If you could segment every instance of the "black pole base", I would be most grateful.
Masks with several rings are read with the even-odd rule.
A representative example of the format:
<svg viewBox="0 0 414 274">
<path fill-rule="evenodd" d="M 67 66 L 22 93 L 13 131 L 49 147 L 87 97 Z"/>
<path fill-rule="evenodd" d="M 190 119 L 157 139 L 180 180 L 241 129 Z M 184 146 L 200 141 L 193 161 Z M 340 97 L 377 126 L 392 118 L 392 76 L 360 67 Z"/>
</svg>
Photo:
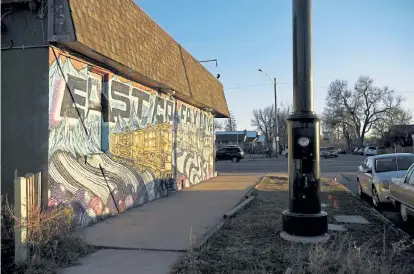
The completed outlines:
<svg viewBox="0 0 414 274">
<path fill-rule="evenodd" d="M 291 235 L 296 236 L 304 236 L 308 237 L 321 236 L 325 235 L 328 231 L 328 221 L 326 212 L 322 211 L 316 214 L 303 214 L 290 212 L 289 210 L 285 210 L 282 214 L 283 226 L 283 231 Z"/>
</svg>

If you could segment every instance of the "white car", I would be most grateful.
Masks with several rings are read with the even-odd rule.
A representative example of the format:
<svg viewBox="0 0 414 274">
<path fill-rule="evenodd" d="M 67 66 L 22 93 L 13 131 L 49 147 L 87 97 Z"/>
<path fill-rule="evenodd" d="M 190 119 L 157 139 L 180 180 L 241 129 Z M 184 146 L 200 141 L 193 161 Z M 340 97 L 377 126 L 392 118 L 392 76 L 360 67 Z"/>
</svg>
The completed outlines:
<svg viewBox="0 0 414 274">
<path fill-rule="evenodd" d="M 288 157 L 288 148 L 287 148 L 285 149 L 281 152 L 281 155 L 284 156 Z"/>
<path fill-rule="evenodd" d="M 390 194 L 389 187 L 390 189 L 390 184 L 394 178 L 399 178 L 404 177 L 408 169 L 414 162 L 414 155 L 409 153 L 397 153 L 393 154 L 385 154 L 368 157 L 364 161 L 358 168 L 357 177 L 358 191 L 360 196 L 366 194 L 372 198 L 372 202 L 375 207 L 379 207 L 383 203 L 389 203 L 390 201 L 388 198 Z"/>
<path fill-rule="evenodd" d="M 377 148 L 372 146 L 368 146 L 364 148 L 363 155 L 366 156 L 373 156 L 377 155 Z"/>
</svg>

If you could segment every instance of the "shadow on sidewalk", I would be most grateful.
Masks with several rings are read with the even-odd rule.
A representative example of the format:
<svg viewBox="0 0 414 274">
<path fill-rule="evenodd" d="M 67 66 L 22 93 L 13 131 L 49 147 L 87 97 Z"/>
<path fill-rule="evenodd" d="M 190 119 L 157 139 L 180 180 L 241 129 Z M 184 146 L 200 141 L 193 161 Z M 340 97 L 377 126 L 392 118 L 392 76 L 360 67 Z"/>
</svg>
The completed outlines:
<svg viewBox="0 0 414 274">
<path fill-rule="evenodd" d="M 259 180 L 261 176 L 220 176 L 169 195 L 125 212 L 91 226 L 83 228 L 75 232 L 84 239 L 88 244 L 99 247 L 122 249 L 169 250 L 180 251 L 185 251 L 198 243 L 204 234 L 220 221 L 224 213 L 234 207 Z"/>
</svg>

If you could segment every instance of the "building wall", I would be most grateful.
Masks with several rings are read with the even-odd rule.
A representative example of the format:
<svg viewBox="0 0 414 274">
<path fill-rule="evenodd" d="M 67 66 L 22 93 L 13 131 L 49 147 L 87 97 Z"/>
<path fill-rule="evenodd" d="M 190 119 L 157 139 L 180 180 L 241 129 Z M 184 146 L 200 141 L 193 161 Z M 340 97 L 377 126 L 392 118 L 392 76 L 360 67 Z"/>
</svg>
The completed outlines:
<svg viewBox="0 0 414 274">
<path fill-rule="evenodd" d="M 74 226 L 85 226 L 102 218 L 155 199 L 165 194 L 161 179 L 172 178 L 176 189 L 196 184 L 213 176 L 214 152 L 213 115 L 138 84 L 56 48 L 50 48 L 49 59 L 49 207 L 65 204 L 71 210 Z"/>
<path fill-rule="evenodd" d="M 18 8 L 8 11 L 7 6 L 2 3 L 2 23 L 5 27 L 1 36 L 1 67 L 2 71 L 1 78 L 1 130 L 2 134 L 1 139 L 1 193 L 8 196 L 9 202 L 14 203 L 14 193 L 13 184 L 15 176 L 23 176 L 28 173 L 42 172 L 42 182 L 47 183 L 48 141 L 48 91 L 48 48 L 45 44 L 42 29 L 48 29 L 45 21 L 38 20 L 37 15 L 27 10 Z M 35 48 L 26 48 L 34 45 L 38 46 Z M 47 191 L 43 196 L 47 199 Z"/>
</svg>

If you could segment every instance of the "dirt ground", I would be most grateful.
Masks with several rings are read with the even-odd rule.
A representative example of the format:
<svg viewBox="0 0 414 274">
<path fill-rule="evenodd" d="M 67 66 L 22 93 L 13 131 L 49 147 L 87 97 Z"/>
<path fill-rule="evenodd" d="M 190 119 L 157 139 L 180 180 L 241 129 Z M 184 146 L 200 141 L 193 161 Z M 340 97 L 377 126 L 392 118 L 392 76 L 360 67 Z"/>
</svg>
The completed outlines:
<svg viewBox="0 0 414 274">
<path fill-rule="evenodd" d="M 329 223 L 335 224 L 334 215 L 360 215 L 368 220 L 370 224 L 344 224 L 347 232 L 329 232 L 330 240 L 322 245 L 304 245 L 287 242 L 280 238 L 279 234 L 282 228 L 281 212 L 288 208 L 288 187 L 287 176 L 266 178 L 258 185 L 253 193 L 255 199 L 234 218 L 226 220 L 222 228 L 199 250 L 192 251 L 182 257 L 174 268 L 173 273 L 285 273 L 286 269 L 291 268 L 296 273 L 414 273 L 414 261 L 412 240 L 382 221 L 356 197 L 349 195 L 343 186 L 335 182 L 323 179 L 321 185 L 321 202 L 328 205 L 324 210 L 328 212 Z"/>
</svg>

